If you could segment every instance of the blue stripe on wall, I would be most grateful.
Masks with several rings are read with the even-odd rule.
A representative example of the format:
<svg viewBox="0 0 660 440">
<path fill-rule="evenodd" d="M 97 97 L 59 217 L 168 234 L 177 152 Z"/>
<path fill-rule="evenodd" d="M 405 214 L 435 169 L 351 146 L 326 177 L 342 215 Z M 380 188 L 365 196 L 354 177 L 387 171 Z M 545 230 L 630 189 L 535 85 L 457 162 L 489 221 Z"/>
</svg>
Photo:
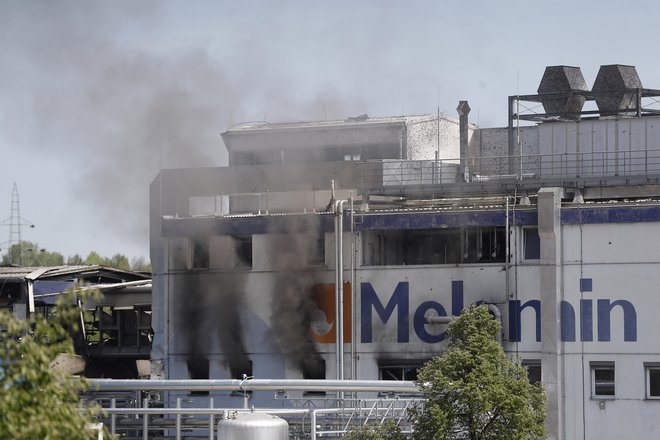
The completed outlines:
<svg viewBox="0 0 660 440">
<path fill-rule="evenodd" d="M 286 216 L 227 218 L 189 218 L 163 221 L 163 235 L 168 236 L 191 236 L 197 231 L 204 231 L 206 235 L 244 235 L 274 233 L 301 232 L 311 224 L 318 224 L 319 232 L 332 232 L 334 228 L 334 215 L 323 215 L 307 214 L 298 216 Z M 487 211 L 408 212 L 384 213 L 375 213 L 355 216 L 355 229 L 359 231 L 454 228 L 469 226 L 506 226 L 506 212 L 502 210 Z M 647 222 L 660 222 L 660 206 L 591 206 L 589 207 L 573 207 L 563 208 L 561 212 L 561 222 L 566 225 Z M 538 223 L 536 210 L 532 209 L 509 211 L 509 217 L 513 226 L 534 226 Z M 345 231 L 350 229 L 350 215 L 345 215 L 344 220 Z M 300 222 L 302 218 L 312 218 L 316 216 L 313 222 Z"/>
</svg>

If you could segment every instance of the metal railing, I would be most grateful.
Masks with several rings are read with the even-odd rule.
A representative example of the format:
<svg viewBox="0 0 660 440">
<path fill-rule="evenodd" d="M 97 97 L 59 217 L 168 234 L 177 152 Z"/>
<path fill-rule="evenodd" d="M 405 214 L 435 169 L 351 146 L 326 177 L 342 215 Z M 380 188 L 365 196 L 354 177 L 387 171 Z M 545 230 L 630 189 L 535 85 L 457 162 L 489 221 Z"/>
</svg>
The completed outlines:
<svg viewBox="0 0 660 440">
<path fill-rule="evenodd" d="M 341 437 L 352 428 L 382 423 L 386 418 L 394 420 L 399 424 L 403 432 L 409 434 L 411 430 L 409 411 L 422 406 L 424 401 L 414 383 L 403 381 L 275 380 L 255 379 L 249 380 L 91 380 L 92 392 L 85 396 L 84 403 L 94 402 L 104 407 L 104 415 L 98 419 L 107 426 L 111 435 L 119 435 L 125 439 L 167 438 L 176 440 L 198 438 L 214 439 L 216 424 L 231 412 L 252 411 L 275 415 L 284 418 L 290 425 L 290 438 L 315 440 L 321 437 Z M 246 397 L 243 408 L 215 406 L 213 395 L 204 396 L 200 401 L 181 396 L 181 392 L 187 393 L 229 391 L 244 393 Z M 273 391 L 273 402 L 281 405 L 286 404 L 290 407 L 247 409 L 247 394 L 253 391 Z M 312 399 L 288 398 L 284 391 L 325 391 L 325 397 Z M 352 397 L 352 393 L 377 393 L 378 397 Z"/>
<path fill-rule="evenodd" d="M 354 182 L 342 182 L 343 188 L 353 188 L 357 199 L 366 194 L 391 194 L 415 187 L 419 191 L 437 191 L 438 186 L 457 184 L 486 183 L 546 182 L 550 180 L 573 180 L 598 180 L 599 186 L 607 186 L 610 179 L 618 185 L 622 179 L 631 178 L 631 184 L 639 183 L 640 179 L 658 178 L 660 174 L 660 149 L 630 149 L 620 151 L 578 152 L 474 157 L 467 159 L 464 170 L 460 167 L 460 159 L 426 160 L 381 160 L 358 163 L 351 162 L 349 166 L 357 168 Z M 215 200 L 225 198 L 230 202 L 218 212 L 217 203 L 211 211 L 197 214 L 206 215 L 250 215 L 323 212 L 330 197 L 328 189 L 315 190 L 275 191 L 223 194 L 208 198 Z M 243 174 L 248 175 L 250 170 L 243 170 Z"/>
<path fill-rule="evenodd" d="M 590 152 L 576 152 L 506 156 L 487 156 L 470 158 L 467 163 L 466 181 L 499 181 L 516 179 L 581 178 L 598 178 L 637 176 L 647 177 L 660 175 L 660 149 Z M 364 162 L 363 167 L 363 182 L 373 184 L 380 180 L 383 187 L 392 186 L 423 185 L 461 183 L 459 159 L 444 160 Z"/>
</svg>

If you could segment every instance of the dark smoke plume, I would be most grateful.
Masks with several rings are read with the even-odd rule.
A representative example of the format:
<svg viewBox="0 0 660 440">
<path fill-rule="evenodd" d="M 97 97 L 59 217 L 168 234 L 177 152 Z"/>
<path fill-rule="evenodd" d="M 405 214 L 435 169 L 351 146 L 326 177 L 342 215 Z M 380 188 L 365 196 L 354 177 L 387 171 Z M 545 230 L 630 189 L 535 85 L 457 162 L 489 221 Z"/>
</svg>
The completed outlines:
<svg viewBox="0 0 660 440">
<path fill-rule="evenodd" d="M 263 42 L 245 35 L 242 45 L 224 49 L 221 58 L 208 45 L 165 47 L 160 50 L 139 48 L 145 42 L 135 39 L 163 32 L 164 5 L 156 1 L 93 2 L 74 0 L 3 1 L 0 19 L 0 132 L 8 144 L 13 144 L 44 162 L 52 163 L 58 174 L 67 177 L 48 184 L 57 184 L 59 193 L 74 194 L 75 208 L 85 213 L 84 223 L 97 226 L 96 241 L 101 237 L 109 242 L 139 244 L 146 254 L 148 247 L 148 187 L 161 168 L 222 166 L 226 164 L 227 153 L 218 134 L 235 123 L 267 117 L 272 120 L 324 119 L 317 95 L 296 98 L 297 78 L 288 72 L 275 73 Z M 331 117 L 342 117 L 346 114 L 340 109 L 344 100 L 338 94 L 316 89 L 325 99 L 325 106 Z M 51 222 L 71 223 L 71 212 Z M 93 237 L 87 245 L 94 249 Z"/>
<path fill-rule="evenodd" d="M 312 297 L 314 285 L 320 281 L 314 271 L 307 268 L 308 261 L 307 256 L 316 251 L 317 239 L 319 232 L 319 224 L 317 215 L 308 215 L 301 218 L 290 218 L 284 231 L 273 231 L 273 249 L 276 253 L 273 259 L 277 264 L 272 294 L 271 315 L 272 328 L 282 352 L 290 356 L 306 378 L 325 379 L 324 363 L 309 332 L 313 312 L 318 308 Z"/>
<path fill-rule="evenodd" d="M 175 301 L 175 312 L 178 317 L 177 331 L 183 332 L 183 351 L 187 353 L 189 376 L 193 378 L 209 378 L 209 354 L 219 351 L 224 358 L 232 378 L 241 378 L 243 374 L 251 374 L 251 367 L 243 334 L 244 328 L 241 318 L 243 312 L 244 274 L 222 272 L 212 273 L 197 271 L 191 271 L 182 276 L 182 285 L 177 288 L 177 297 Z"/>
</svg>

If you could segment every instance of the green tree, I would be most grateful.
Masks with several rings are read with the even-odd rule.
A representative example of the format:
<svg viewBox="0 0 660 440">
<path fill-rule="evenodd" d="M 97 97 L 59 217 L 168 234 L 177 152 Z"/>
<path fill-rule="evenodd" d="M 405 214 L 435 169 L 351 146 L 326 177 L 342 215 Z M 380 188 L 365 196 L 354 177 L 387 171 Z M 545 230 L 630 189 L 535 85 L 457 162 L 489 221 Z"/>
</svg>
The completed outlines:
<svg viewBox="0 0 660 440">
<path fill-rule="evenodd" d="M 149 272 L 149 274 L 152 270 L 150 262 L 149 262 L 143 257 L 136 257 L 132 259 L 131 258 L 131 262 L 130 266 L 132 271 L 141 272 Z"/>
<path fill-rule="evenodd" d="M 85 264 L 90 265 L 102 265 L 104 259 L 95 251 L 91 251 L 88 255 L 85 260 Z"/>
<path fill-rule="evenodd" d="M 497 338 L 501 331 L 501 324 L 493 319 L 485 306 L 474 306 L 450 323 L 448 330 L 448 347 L 442 355 L 434 358 L 420 369 L 417 382 L 427 399 L 425 406 L 415 417 L 414 440 L 442 440 L 457 439 L 480 440 L 520 440 L 541 439 L 545 437 L 544 425 L 545 417 L 545 393 L 542 386 L 529 384 L 526 370 L 518 360 L 509 360 Z"/>
<path fill-rule="evenodd" d="M 28 322 L 14 318 L 6 309 L 0 311 L 0 368 L 0 438 L 24 440 L 33 439 L 65 439 L 78 440 L 96 438 L 95 433 L 89 429 L 89 424 L 94 422 L 94 417 L 99 408 L 91 408 L 87 411 L 81 411 L 78 393 L 86 388 L 86 382 L 81 378 L 70 377 L 66 372 L 52 367 L 53 362 L 59 353 L 73 353 L 73 346 L 69 333 L 71 326 L 75 326 L 76 320 L 72 317 L 80 315 L 73 305 L 73 300 L 67 303 L 61 302 L 50 322 L 40 315 L 33 315 Z"/>
<path fill-rule="evenodd" d="M 74 254 L 73 256 L 69 256 L 67 259 L 66 264 L 69 265 L 76 265 L 74 266 L 84 265 L 85 263 L 84 259 L 78 254 Z"/>
<path fill-rule="evenodd" d="M 129 261 L 127 257 L 121 254 L 116 254 L 108 259 L 104 259 L 103 264 L 105 266 L 112 267 L 125 270 L 129 270 L 130 266 Z"/>
<path fill-rule="evenodd" d="M 27 241 L 22 241 L 21 243 L 14 244 L 8 249 L 7 253 L 3 256 L 2 265 L 13 265 L 29 267 L 48 266 L 56 266 L 65 264 L 63 255 L 57 252 L 50 252 L 45 249 L 39 247 L 38 243 L 34 243 Z"/>
<path fill-rule="evenodd" d="M 363 426 L 350 431 L 343 437 L 347 440 L 405 440 L 406 438 L 404 434 L 402 434 L 396 422 L 390 419 L 388 419 L 381 425 L 373 429 L 368 426 Z"/>
</svg>

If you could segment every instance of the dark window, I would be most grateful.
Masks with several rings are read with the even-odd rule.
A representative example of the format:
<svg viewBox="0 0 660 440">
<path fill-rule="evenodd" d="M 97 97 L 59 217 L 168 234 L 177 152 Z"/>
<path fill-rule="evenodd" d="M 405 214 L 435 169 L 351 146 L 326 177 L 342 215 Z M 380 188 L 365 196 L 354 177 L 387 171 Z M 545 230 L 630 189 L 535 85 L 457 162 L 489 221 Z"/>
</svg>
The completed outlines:
<svg viewBox="0 0 660 440">
<path fill-rule="evenodd" d="M 304 380 L 305 379 L 326 379 L 326 369 L 325 360 L 320 357 L 320 355 L 313 355 L 308 358 L 304 359 L 301 367 Z"/>
<path fill-rule="evenodd" d="M 539 234 L 537 228 L 525 228 L 524 231 L 524 259 L 529 260 L 536 260 L 540 259 L 540 239 Z"/>
<path fill-rule="evenodd" d="M 84 323 L 86 340 L 88 348 L 96 350 L 100 353 L 115 353 L 119 351 L 126 353 L 148 353 L 153 335 L 151 327 L 151 313 L 150 306 L 131 306 L 124 308 L 115 308 L 111 306 L 99 306 L 92 312 L 88 313 Z"/>
<path fill-rule="evenodd" d="M 303 379 L 318 379 L 322 380 L 326 379 L 326 367 L 325 360 L 320 357 L 317 353 L 306 358 L 302 362 L 301 368 L 303 376 Z M 304 391 L 303 396 L 323 396 L 327 393 L 323 391 Z"/>
<path fill-rule="evenodd" d="M 325 265 L 325 236 L 323 233 L 319 233 L 317 236 L 308 241 L 308 266 L 321 266 Z"/>
<path fill-rule="evenodd" d="M 193 248 L 192 259 L 192 265 L 193 269 L 208 269 L 210 260 L 209 255 L 209 249 L 208 240 L 204 239 L 195 239 L 192 244 Z"/>
<path fill-rule="evenodd" d="M 243 379 L 244 376 L 249 378 L 253 377 L 253 364 L 251 360 L 247 359 L 247 356 L 236 356 L 235 358 L 228 360 L 229 368 L 232 379 Z"/>
<path fill-rule="evenodd" d="M 237 257 L 239 266 L 248 268 L 252 268 L 253 259 L 252 240 L 252 236 L 235 236 L 234 239 L 236 255 Z"/>
<path fill-rule="evenodd" d="M 207 380 L 210 378 L 209 369 L 209 361 L 204 357 L 200 355 L 192 355 L 187 361 L 188 374 L 190 379 L 201 380 Z M 206 390 L 192 390 L 190 394 L 193 395 L 207 395 L 210 393 Z"/>
<path fill-rule="evenodd" d="M 192 355 L 187 361 L 188 374 L 190 379 L 209 379 L 209 361 L 205 357 L 198 355 Z"/>
<path fill-rule="evenodd" d="M 660 365 L 654 365 L 650 366 L 646 366 L 647 392 L 647 398 L 660 398 Z"/>
<path fill-rule="evenodd" d="M 613 363 L 598 363 L 591 365 L 592 377 L 592 395 L 595 397 L 600 397 L 615 396 L 615 368 Z"/>
<path fill-rule="evenodd" d="M 541 383 L 542 373 L 541 364 L 541 360 L 523 360 L 522 365 L 527 369 L 528 379 L 530 384 L 537 385 Z"/>
<path fill-rule="evenodd" d="M 490 263 L 504 262 L 506 257 L 506 238 L 505 227 L 471 227 L 469 228 L 434 229 L 414 229 L 390 231 L 375 231 L 364 234 L 364 246 L 363 265 L 412 265 Z"/>
<path fill-rule="evenodd" d="M 379 364 L 379 376 L 381 380 L 397 380 L 412 381 L 417 379 L 418 371 L 423 363 L 419 362 L 402 361 L 398 362 L 388 361 Z"/>
</svg>

